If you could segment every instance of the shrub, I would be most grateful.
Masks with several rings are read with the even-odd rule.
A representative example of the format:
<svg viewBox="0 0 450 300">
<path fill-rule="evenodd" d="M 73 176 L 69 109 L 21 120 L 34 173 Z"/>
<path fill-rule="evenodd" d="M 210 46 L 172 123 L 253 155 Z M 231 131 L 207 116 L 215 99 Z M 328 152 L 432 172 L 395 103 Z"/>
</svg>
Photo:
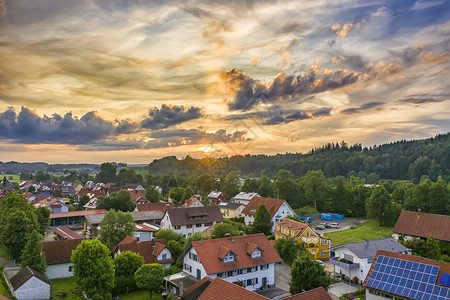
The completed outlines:
<svg viewBox="0 0 450 300">
<path fill-rule="evenodd" d="M 115 285 L 111 293 L 115 296 L 129 292 L 137 290 L 138 288 L 135 282 L 134 275 L 130 275 L 128 276 L 124 276 L 116 277 L 115 280 Z"/>
<path fill-rule="evenodd" d="M 352 281 L 354 282 L 352 283 L 358 284 L 359 283 L 359 279 L 356 275 L 355 277 L 353 277 Z"/>
</svg>

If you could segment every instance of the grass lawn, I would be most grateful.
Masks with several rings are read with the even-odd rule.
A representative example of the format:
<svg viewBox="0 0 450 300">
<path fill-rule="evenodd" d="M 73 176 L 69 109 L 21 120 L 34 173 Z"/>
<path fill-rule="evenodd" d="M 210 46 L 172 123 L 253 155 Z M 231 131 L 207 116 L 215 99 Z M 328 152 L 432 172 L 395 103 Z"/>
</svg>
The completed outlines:
<svg viewBox="0 0 450 300">
<path fill-rule="evenodd" d="M 149 291 L 143 290 L 137 290 L 139 291 L 130 292 L 129 294 L 125 294 L 119 295 L 119 299 L 122 300 L 148 300 L 150 299 L 150 295 Z M 154 292 L 153 295 L 152 299 L 157 299 L 157 300 L 161 299 L 159 294 L 158 296 L 158 294 Z"/>
<path fill-rule="evenodd" d="M 346 243 L 377 239 L 384 238 L 392 236 L 392 231 L 393 227 L 380 227 L 378 222 L 374 220 L 370 220 L 362 224 L 356 226 L 352 229 L 334 232 L 327 233 L 324 235 L 332 240 L 333 246 L 337 246 Z"/>
<path fill-rule="evenodd" d="M 54 279 L 50 282 L 52 282 L 51 289 L 51 299 L 57 299 L 76 300 L 80 300 L 84 299 L 78 289 L 74 278 L 63 278 L 59 279 Z"/>
<path fill-rule="evenodd" d="M 8 180 L 13 183 L 15 182 L 20 183 L 21 179 L 20 181 L 20 175 L 18 174 L 0 174 L 0 180 L 4 180 L 3 179 L 5 175 L 7 179 Z"/>
</svg>

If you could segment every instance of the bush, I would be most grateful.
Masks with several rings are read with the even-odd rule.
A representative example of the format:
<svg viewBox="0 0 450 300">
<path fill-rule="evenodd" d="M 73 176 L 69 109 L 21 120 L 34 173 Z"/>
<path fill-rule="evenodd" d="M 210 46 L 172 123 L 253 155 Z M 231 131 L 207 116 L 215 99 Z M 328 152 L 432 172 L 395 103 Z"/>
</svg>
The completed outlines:
<svg viewBox="0 0 450 300">
<path fill-rule="evenodd" d="M 359 279 L 356 275 L 355 277 L 353 277 L 352 281 L 354 282 L 352 283 L 358 284 L 359 283 Z"/>
<path fill-rule="evenodd" d="M 104 297 L 104 300 L 112 300 L 112 294 L 111 293 L 107 293 Z"/>
<path fill-rule="evenodd" d="M 170 268 L 164 269 L 164 276 L 167 276 L 175 274 L 181 272 L 182 270 L 181 268 L 175 265 L 172 265 Z"/>
<path fill-rule="evenodd" d="M 266 238 L 269 240 L 275 240 L 275 236 L 273 235 L 268 235 Z"/>
<path fill-rule="evenodd" d="M 137 290 L 138 288 L 135 282 L 134 275 L 129 275 L 131 276 L 124 276 L 116 277 L 115 280 L 115 285 L 111 293 L 115 296 L 129 292 Z"/>
</svg>

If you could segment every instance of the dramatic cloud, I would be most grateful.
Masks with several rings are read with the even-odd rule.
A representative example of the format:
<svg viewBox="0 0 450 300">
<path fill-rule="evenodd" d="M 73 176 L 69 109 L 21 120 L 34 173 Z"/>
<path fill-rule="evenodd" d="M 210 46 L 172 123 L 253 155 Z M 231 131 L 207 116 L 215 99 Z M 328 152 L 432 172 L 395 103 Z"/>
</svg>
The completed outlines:
<svg viewBox="0 0 450 300">
<path fill-rule="evenodd" d="M 444 0 L 434 0 L 436 1 L 431 0 L 427 1 L 419 0 L 420 1 L 416 1 L 412 9 L 415 10 L 422 10 L 430 8 L 444 4 Z"/>
<path fill-rule="evenodd" d="M 73 145 L 92 144 L 99 140 L 116 136 L 121 134 L 133 132 L 136 127 L 128 120 L 120 121 L 116 121 L 117 124 L 102 119 L 96 111 L 88 112 L 79 119 L 71 114 L 73 113 L 67 113 L 63 116 L 56 114 L 40 117 L 33 111 L 23 106 L 18 115 L 12 107 L 0 114 L 0 137 L 9 140 L 19 143 L 32 144 L 42 143 L 53 144 L 68 144 Z"/>
<path fill-rule="evenodd" d="M 228 132 L 224 129 L 220 129 L 214 132 L 208 132 L 202 128 L 197 129 L 185 129 L 163 130 L 156 131 L 151 133 L 151 137 L 153 140 L 147 143 L 146 148 L 155 148 L 174 147 L 183 145 L 200 144 L 211 144 L 215 143 L 217 144 L 232 143 L 251 140 L 245 137 L 248 131 L 244 130 L 237 130 L 232 132 Z"/>
<path fill-rule="evenodd" d="M 192 106 L 186 109 L 184 106 L 172 106 L 163 104 L 161 109 L 155 107 L 149 110 L 149 117 L 142 121 L 142 127 L 149 129 L 162 129 L 170 127 L 179 124 L 202 117 L 201 108 Z"/>
<path fill-rule="evenodd" d="M 436 94 L 438 95 L 430 94 L 413 94 L 415 95 L 410 95 L 402 99 L 396 101 L 396 103 L 401 104 L 412 105 L 416 106 L 431 103 L 436 103 L 450 100 L 450 95 L 446 94 Z"/>
<path fill-rule="evenodd" d="M 331 26 L 331 30 L 336 33 L 336 35 L 340 38 L 345 38 L 350 30 L 353 28 L 359 28 L 361 24 L 365 22 L 364 18 L 363 20 L 360 20 L 354 23 L 349 23 L 343 24 L 341 27 L 340 23 L 335 23 L 335 24 Z"/>
<path fill-rule="evenodd" d="M 249 110 L 260 103 L 268 103 L 294 97 L 323 92 L 328 90 L 332 90 L 352 84 L 358 81 L 360 73 L 344 70 L 333 71 L 329 70 L 321 71 L 318 62 L 310 68 L 308 73 L 301 75 L 287 75 L 283 73 L 278 74 L 270 84 L 267 84 L 251 78 L 241 71 L 236 69 L 229 70 L 221 74 L 221 77 L 224 82 L 228 92 L 236 95 L 233 100 L 227 100 L 228 109 L 232 110 L 240 110 L 244 111 Z"/>
<path fill-rule="evenodd" d="M 359 107 L 354 107 L 345 109 L 341 111 L 342 114 L 346 114 L 348 115 L 353 114 L 360 113 L 364 111 L 380 108 L 379 107 L 385 104 L 382 102 L 369 102 L 364 104 Z"/>
</svg>

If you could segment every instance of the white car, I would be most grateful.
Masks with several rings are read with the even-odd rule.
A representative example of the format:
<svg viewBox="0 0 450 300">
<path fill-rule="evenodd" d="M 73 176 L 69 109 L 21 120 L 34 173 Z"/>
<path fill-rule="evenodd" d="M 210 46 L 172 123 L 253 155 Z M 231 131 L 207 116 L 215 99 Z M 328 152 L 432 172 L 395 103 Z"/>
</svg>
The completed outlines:
<svg viewBox="0 0 450 300">
<path fill-rule="evenodd" d="M 338 223 L 330 223 L 329 226 L 330 224 L 330 228 L 339 228 L 340 226 L 340 224 Z"/>
<path fill-rule="evenodd" d="M 319 260 L 314 260 L 321 265 L 321 266 L 325 268 L 325 265 L 323 261 Z"/>
</svg>

